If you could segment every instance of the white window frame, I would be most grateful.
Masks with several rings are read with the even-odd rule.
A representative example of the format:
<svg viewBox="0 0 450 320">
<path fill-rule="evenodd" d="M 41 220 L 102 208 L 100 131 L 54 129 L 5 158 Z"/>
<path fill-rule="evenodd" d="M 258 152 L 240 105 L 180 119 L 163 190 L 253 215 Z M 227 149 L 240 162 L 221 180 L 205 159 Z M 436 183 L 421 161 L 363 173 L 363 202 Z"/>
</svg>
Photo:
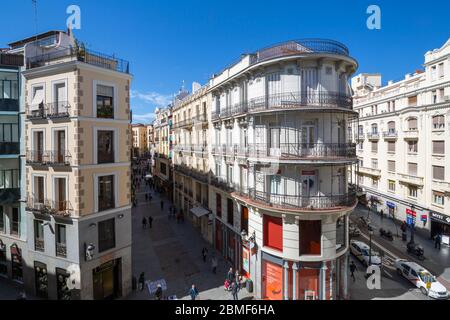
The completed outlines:
<svg viewBox="0 0 450 320">
<path fill-rule="evenodd" d="M 93 112 L 92 116 L 97 119 L 97 85 L 101 85 L 106 86 L 113 87 L 113 103 L 114 117 L 111 119 L 105 119 L 108 120 L 114 120 L 118 118 L 118 113 L 117 115 L 118 109 L 118 93 L 117 86 L 115 83 L 97 80 L 93 80 Z"/>
<path fill-rule="evenodd" d="M 118 189 L 118 172 L 112 172 L 110 173 L 94 174 L 94 211 L 95 213 L 99 213 L 98 209 L 99 207 L 98 199 L 99 191 L 99 185 L 98 185 L 100 176 L 101 177 L 108 176 L 114 176 L 114 208 L 105 211 L 113 210 L 117 210 L 118 206 L 118 198 L 119 194 Z"/>
<path fill-rule="evenodd" d="M 38 129 L 31 129 L 31 146 L 30 151 L 37 151 L 35 150 L 34 149 L 35 145 L 34 140 L 36 131 L 37 132 L 43 132 L 43 152 L 47 151 L 46 138 L 46 129 L 44 128 L 40 128 Z"/>
<path fill-rule="evenodd" d="M 98 131 L 113 131 L 114 133 L 114 162 L 112 163 L 116 163 L 120 162 L 119 159 L 119 143 L 118 138 L 119 140 L 119 133 L 118 135 L 119 128 L 111 127 L 94 127 L 93 130 L 93 163 L 97 165 L 99 164 L 98 161 Z"/>
<path fill-rule="evenodd" d="M 31 174 L 32 184 L 31 182 L 32 190 L 32 194 L 33 200 L 34 202 L 35 188 L 35 178 L 38 177 L 42 177 L 44 180 L 44 184 L 43 182 L 44 188 L 44 200 L 48 200 L 49 199 L 45 199 L 45 195 L 47 195 L 47 180 L 46 182 L 47 175 L 45 174 L 41 174 L 33 173 Z"/>
<path fill-rule="evenodd" d="M 55 137 L 56 131 L 64 131 L 65 133 L 65 141 L 66 151 L 69 149 L 68 144 L 68 126 L 64 126 L 62 127 L 55 127 L 51 128 L 51 151 L 56 151 L 56 147 L 55 143 L 56 141 Z"/>
<path fill-rule="evenodd" d="M 52 102 L 56 102 L 56 95 L 55 86 L 59 84 L 63 84 L 65 85 L 66 95 L 67 102 L 69 102 L 68 92 L 69 94 L 68 87 L 68 79 L 66 78 L 63 79 L 51 81 L 51 92 Z"/>
</svg>

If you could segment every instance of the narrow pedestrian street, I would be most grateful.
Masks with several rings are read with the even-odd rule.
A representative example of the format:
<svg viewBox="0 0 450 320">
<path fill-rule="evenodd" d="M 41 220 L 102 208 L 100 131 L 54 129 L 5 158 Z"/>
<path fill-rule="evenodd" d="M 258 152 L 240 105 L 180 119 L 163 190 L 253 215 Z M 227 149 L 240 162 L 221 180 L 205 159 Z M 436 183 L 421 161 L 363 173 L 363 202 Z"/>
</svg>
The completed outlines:
<svg viewBox="0 0 450 320">
<path fill-rule="evenodd" d="M 223 289 L 223 284 L 229 267 L 225 260 L 203 239 L 201 235 L 191 224 L 187 219 L 182 223 L 178 224 L 175 219 L 169 219 L 169 210 L 171 203 L 165 196 L 161 196 L 152 190 L 152 201 L 145 201 L 145 193 L 151 191 L 145 184 L 137 193 L 138 205 L 132 210 L 133 266 L 133 275 L 138 279 L 141 272 L 144 272 L 146 281 L 151 282 L 163 279 L 167 282 L 167 290 L 163 293 L 165 297 L 176 295 L 178 299 L 190 299 L 188 293 L 193 283 L 199 291 L 199 300 L 231 300 L 231 294 Z M 143 291 L 137 290 L 124 299 L 137 299 L 141 300 L 156 299 L 145 287 Z M 217 273 L 213 275 L 211 265 L 211 258 L 213 251 L 218 259 Z M 153 219 L 152 228 L 148 226 L 144 229 L 142 225 L 143 216 L 147 219 L 150 215 Z M 244 287 L 239 293 L 239 299 L 250 299 L 251 296 Z M 203 246 L 208 249 L 207 263 L 203 262 L 202 255 Z M 161 210 L 161 198 L 164 202 L 164 209 Z"/>
</svg>

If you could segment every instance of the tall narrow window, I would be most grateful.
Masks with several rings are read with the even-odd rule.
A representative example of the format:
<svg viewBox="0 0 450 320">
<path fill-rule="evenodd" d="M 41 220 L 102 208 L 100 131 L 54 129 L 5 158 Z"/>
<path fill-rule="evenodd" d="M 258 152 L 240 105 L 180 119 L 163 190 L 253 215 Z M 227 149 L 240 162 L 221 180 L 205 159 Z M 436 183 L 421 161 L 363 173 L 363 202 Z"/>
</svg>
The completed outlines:
<svg viewBox="0 0 450 320">
<path fill-rule="evenodd" d="M 4 233 L 5 231 L 5 224 L 4 207 L 2 206 L 0 206 L 0 233 Z"/>
<path fill-rule="evenodd" d="M 114 88 L 110 86 L 98 85 L 97 86 L 97 117 L 100 118 L 114 118 Z"/>
<path fill-rule="evenodd" d="M 433 179 L 437 180 L 441 180 L 441 181 L 445 180 L 445 167 L 441 166 L 432 166 L 433 172 Z"/>
<path fill-rule="evenodd" d="M 388 141 L 388 152 L 393 153 L 395 153 L 396 149 L 395 151 L 396 142 L 394 141 Z"/>
<path fill-rule="evenodd" d="M 283 233 L 282 218 L 275 217 L 264 215 L 263 222 L 264 229 L 263 232 L 264 246 L 280 251 L 283 251 Z"/>
<path fill-rule="evenodd" d="M 102 211 L 114 208 L 115 206 L 114 183 L 114 175 L 104 176 L 98 178 L 98 211 Z"/>
<path fill-rule="evenodd" d="M 114 156 L 114 131 L 98 131 L 97 142 L 98 155 L 97 159 L 99 164 L 104 163 L 112 163 L 115 161 Z"/>
<path fill-rule="evenodd" d="M 98 251 L 101 252 L 111 249 L 115 247 L 115 219 L 113 218 L 108 220 L 102 221 L 98 223 L 98 243 L 99 247 Z"/>
<path fill-rule="evenodd" d="M 234 208 L 232 199 L 227 199 L 227 221 L 229 225 L 233 226 L 234 224 Z"/>
<path fill-rule="evenodd" d="M 300 255 L 321 255 L 321 220 L 312 220 L 310 221 L 299 221 Z"/>
<path fill-rule="evenodd" d="M 408 130 L 411 131 L 417 131 L 418 129 L 418 125 L 417 118 L 412 118 L 408 119 Z"/>
<path fill-rule="evenodd" d="M 408 163 L 408 174 L 413 176 L 417 176 L 417 163 Z"/>
<path fill-rule="evenodd" d="M 38 251 L 42 251 L 42 253 L 45 249 L 44 238 L 44 232 L 43 221 L 39 220 L 35 220 L 34 223 L 34 238 L 35 250 Z"/>
<path fill-rule="evenodd" d="M 66 242 L 66 226 L 62 224 L 56 224 L 56 232 L 55 236 L 56 240 L 56 255 L 62 257 L 66 257 L 67 255 Z"/>
<path fill-rule="evenodd" d="M 20 208 L 14 207 L 12 209 L 12 214 L 11 225 L 10 234 L 15 236 L 19 236 L 20 234 L 20 218 L 19 209 Z"/>
<path fill-rule="evenodd" d="M 388 161 L 388 171 L 391 172 L 395 172 L 396 170 L 396 168 L 395 161 L 389 160 Z"/>
<path fill-rule="evenodd" d="M 248 208 L 244 206 L 241 206 L 241 231 L 245 230 L 248 235 L 248 218 L 249 220 Z"/>
<path fill-rule="evenodd" d="M 222 215 L 222 208 L 221 195 L 217 193 L 216 194 L 216 215 L 219 217 L 223 216 Z"/>
<path fill-rule="evenodd" d="M 445 127 L 445 119 L 444 115 L 437 115 L 432 118 L 433 125 L 433 129 L 438 130 L 444 129 Z"/>
</svg>

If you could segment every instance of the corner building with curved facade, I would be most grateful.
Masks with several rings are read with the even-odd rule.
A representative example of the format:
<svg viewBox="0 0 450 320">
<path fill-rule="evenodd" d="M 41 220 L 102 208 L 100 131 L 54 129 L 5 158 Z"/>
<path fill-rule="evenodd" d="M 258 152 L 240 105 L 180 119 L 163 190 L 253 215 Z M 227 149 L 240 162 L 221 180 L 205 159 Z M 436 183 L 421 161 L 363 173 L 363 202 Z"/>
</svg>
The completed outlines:
<svg viewBox="0 0 450 320">
<path fill-rule="evenodd" d="M 357 114 L 353 111 L 351 93 L 348 80 L 357 69 L 357 63 L 344 45 L 334 41 L 313 39 L 287 42 L 241 56 L 239 61 L 213 76 L 209 83 L 209 91 L 211 95 L 210 156 L 211 184 L 209 190 L 209 206 L 213 214 L 214 245 L 230 263 L 253 281 L 253 288 L 257 298 L 268 299 L 319 299 L 326 300 L 346 298 L 347 292 L 348 217 L 356 204 L 355 192 L 349 191 L 350 169 L 357 162 L 355 146 L 348 135 L 348 127 L 356 123 Z"/>
</svg>

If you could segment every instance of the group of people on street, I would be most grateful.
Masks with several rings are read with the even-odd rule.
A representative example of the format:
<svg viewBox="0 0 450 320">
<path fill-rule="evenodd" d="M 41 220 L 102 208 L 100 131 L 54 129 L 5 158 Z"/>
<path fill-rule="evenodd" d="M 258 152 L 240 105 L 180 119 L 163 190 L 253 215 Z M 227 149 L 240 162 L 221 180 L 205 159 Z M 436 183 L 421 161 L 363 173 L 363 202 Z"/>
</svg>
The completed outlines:
<svg viewBox="0 0 450 320">
<path fill-rule="evenodd" d="M 143 217 L 142 222 L 143 229 L 146 229 L 147 225 L 147 221 L 148 221 L 149 228 L 151 229 L 152 227 L 153 217 L 150 216 L 149 215 L 148 220 L 145 218 L 147 217 Z"/>
<path fill-rule="evenodd" d="M 231 266 L 227 274 L 225 282 L 225 289 L 231 292 L 233 300 L 239 300 L 238 295 L 239 290 L 240 292 L 241 286 L 241 277 L 238 270 L 235 271 L 237 272 L 233 272 L 233 268 Z"/>
</svg>

